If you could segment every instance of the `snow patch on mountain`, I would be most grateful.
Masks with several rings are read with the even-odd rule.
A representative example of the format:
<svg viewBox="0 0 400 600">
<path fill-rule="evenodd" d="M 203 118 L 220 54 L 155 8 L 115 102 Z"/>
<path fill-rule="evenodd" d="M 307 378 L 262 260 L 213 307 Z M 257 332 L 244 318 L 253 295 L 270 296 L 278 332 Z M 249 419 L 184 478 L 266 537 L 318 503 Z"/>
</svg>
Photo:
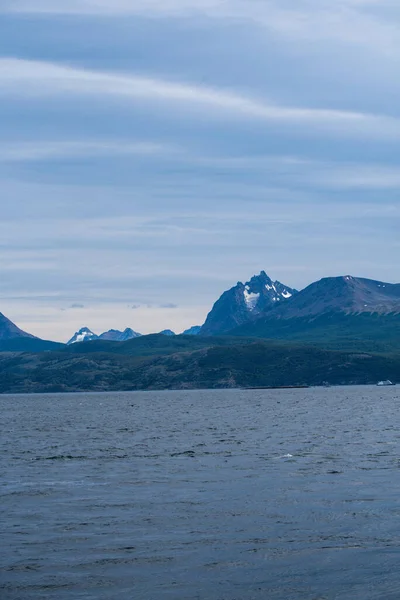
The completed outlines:
<svg viewBox="0 0 400 600">
<path fill-rule="evenodd" d="M 249 286 L 245 286 L 244 291 L 243 289 L 244 299 L 246 304 L 249 310 L 252 311 L 256 308 L 257 303 L 260 297 L 260 293 L 254 293 L 250 292 L 250 290 Z"/>
<path fill-rule="evenodd" d="M 239 282 L 233 287 L 222 294 L 208 314 L 206 321 L 201 330 L 200 335 L 217 335 L 232 330 L 245 323 L 256 319 L 272 310 L 277 306 L 284 303 L 298 292 L 278 281 L 272 281 L 265 271 L 261 271 L 259 275 L 255 275 L 246 283 Z"/>
<path fill-rule="evenodd" d="M 68 346 L 76 343 L 80 343 L 85 341 L 89 341 L 93 340 L 98 339 L 98 336 L 92 332 L 89 328 L 85 327 L 84 327 L 74 334 L 74 336 L 67 342 Z"/>
</svg>

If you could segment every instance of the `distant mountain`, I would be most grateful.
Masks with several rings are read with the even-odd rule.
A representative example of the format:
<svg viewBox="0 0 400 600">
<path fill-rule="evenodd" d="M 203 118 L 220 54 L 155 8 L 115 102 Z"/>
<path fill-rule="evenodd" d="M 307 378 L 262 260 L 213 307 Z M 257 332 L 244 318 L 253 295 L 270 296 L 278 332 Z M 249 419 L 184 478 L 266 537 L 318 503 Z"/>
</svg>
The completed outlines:
<svg viewBox="0 0 400 600">
<path fill-rule="evenodd" d="M 181 335 L 193 335 L 191 336 L 197 335 L 199 334 L 201 330 L 201 326 L 194 326 L 189 329 L 185 330 Z"/>
<path fill-rule="evenodd" d="M 400 284 L 392 284 L 348 275 L 340 277 L 325 278 L 313 283 L 299 293 L 286 304 L 281 306 L 268 316 L 272 318 L 282 318 L 286 319 L 302 317 L 313 317 L 331 312 L 348 314 L 371 313 L 385 314 L 394 313 L 400 313 Z"/>
<path fill-rule="evenodd" d="M 38 338 L 22 330 L 0 312 L 0 352 L 37 352 L 54 351 L 64 347 L 64 345 Z"/>
<path fill-rule="evenodd" d="M 325 278 L 312 284 L 291 298 L 288 302 L 277 307 L 256 320 L 234 329 L 229 334 L 249 337 L 259 337 L 313 343 L 326 347 L 340 349 L 363 349 L 382 352 L 400 349 L 400 285 L 349 276 Z"/>
<path fill-rule="evenodd" d="M 121 331 L 112 329 L 108 331 L 101 334 L 97 339 L 104 340 L 117 341 L 121 342 L 136 338 L 141 336 L 141 334 L 135 331 L 130 328 L 127 328 L 123 331 Z"/>
<path fill-rule="evenodd" d="M 67 343 L 67 345 L 71 345 L 77 343 L 94 340 L 98 339 L 98 336 L 92 332 L 89 328 L 85 327 L 84 327 L 74 334 L 74 335 Z"/>
<path fill-rule="evenodd" d="M 16 338 L 36 338 L 32 334 L 27 333 L 19 328 L 10 320 L 1 313 L 0 314 L 0 341 L 10 340 Z"/>
<path fill-rule="evenodd" d="M 297 294 L 297 290 L 291 288 L 278 281 L 273 282 L 264 270 L 257 276 L 253 276 L 247 283 L 238 282 L 236 286 L 223 293 L 214 305 L 199 333 L 206 336 L 217 335 L 229 331 L 239 326 L 253 321 L 277 306 L 286 302 Z"/>
<path fill-rule="evenodd" d="M 175 336 L 176 334 L 176 333 L 169 329 L 167 329 L 160 332 L 158 332 L 162 335 L 167 336 Z"/>
</svg>

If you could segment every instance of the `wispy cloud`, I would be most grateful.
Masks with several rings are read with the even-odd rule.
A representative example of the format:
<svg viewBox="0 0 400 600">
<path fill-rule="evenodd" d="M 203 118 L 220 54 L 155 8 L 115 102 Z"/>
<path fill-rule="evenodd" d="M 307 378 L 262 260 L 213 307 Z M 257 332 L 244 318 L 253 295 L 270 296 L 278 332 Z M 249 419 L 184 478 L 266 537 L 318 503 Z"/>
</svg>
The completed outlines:
<svg viewBox="0 0 400 600">
<path fill-rule="evenodd" d="M 400 165 L 396 164 L 389 165 L 374 163 L 364 163 L 336 161 L 326 161 L 309 159 L 305 157 L 287 156 L 248 156 L 246 157 L 216 157 L 198 158 L 199 163 L 204 162 L 210 169 L 223 167 L 228 169 L 239 170 L 243 172 L 261 172 L 271 181 L 272 176 L 283 183 L 289 176 L 292 187 L 303 186 L 345 190 L 360 189 L 370 190 L 379 189 L 400 189 Z"/>
<path fill-rule="evenodd" d="M 97 16 L 118 17 L 129 15 L 143 15 L 151 17 L 205 17 L 217 19 L 229 19 L 251 23 L 286 37 L 307 40 L 319 40 L 325 43 L 329 40 L 334 40 L 368 48 L 372 47 L 381 53 L 398 55 L 400 35 L 394 19 L 400 17 L 400 7 L 396 0 L 337 0 L 333 3 L 329 0 L 240 0 L 53 0 L 8 0 L 4 1 L 0 12 Z"/>
<path fill-rule="evenodd" d="M 224 171 L 228 178 L 233 174 L 256 175 L 268 185 L 288 186 L 290 181 L 290 188 L 303 187 L 349 190 L 356 189 L 372 190 L 377 189 L 400 189 L 400 166 L 396 164 L 387 165 L 376 163 L 349 162 L 343 161 L 326 161 L 307 158 L 307 156 L 273 155 L 250 155 L 244 156 L 204 155 L 197 153 L 195 149 L 171 144 L 152 142 L 139 142 L 122 140 L 106 141 L 98 140 L 62 141 L 46 141 L 40 140 L 25 142 L 12 142 L 0 144 L 0 163 L 42 162 L 46 164 L 51 160 L 60 160 L 72 158 L 94 158 L 134 156 L 148 157 L 157 161 L 164 158 L 181 167 L 186 166 L 189 170 L 186 177 L 192 178 L 195 171 L 199 168 L 204 168 L 209 173 Z M 123 220 L 118 236 L 131 235 L 131 230 Z M 136 217 L 138 228 L 137 236 L 142 234 L 142 222 Z M 181 174 L 178 181 L 182 182 L 185 176 Z M 133 168 L 130 162 L 127 169 Z"/>
<path fill-rule="evenodd" d="M 12 142 L 0 144 L 0 161 L 9 162 L 34 161 L 46 161 L 52 159 L 60 159 L 72 157 L 77 158 L 91 157 L 135 155 L 140 156 L 154 156 L 171 155 L 178 151 L 177 146 L 153 142 L 135 142 L 98 140 L 92 141 L 52 141 L 38 140 L 33 142 Z"/>
<path fill-rule="evenodd" d="M 129 326 L 138 331 L 179 330 L 201 322 L 218 295 L 239 279 L 246 280 L 261 268 L 299 289 L 319 277 L 349 272 L 379 279 L 399 280 L 399 160 L 400 120 L 397 71 L 400 54 L 400 2 L 393 0 L 85 0 L 0 0 L 1 33 L 4 56 L 0 58 L 0 109 L 2 125 L 0 148 L 0 196 L 3 200 L 0 227 L 1 310 L 25 328 L 42 337 L 67 339 L 83 324 L 98 331 Z M 85 308 L 70 308 L 80 302 Z"/>
<path fill-rule="evenodd" d="M 108 97 L 116 96 L 131 101 L 157 101 L 157 107 L 161 101 L 180 109 L 196 107 L 216 112 L 220 119 L 225 118 L 239 117 L 273 123 L 295 125 L 340 135 L 372 136 L 378 138 L 400 138 L 400 119 L 379 115 L 350 111 L 319 108 L 288 107 L 257 99 L 229 90 L 187 83 L 180 83 L 157 78 L 147 78 L 129 74 L 118 74 L 109 72 L 88 70 L 54 63 L 23 60 L 15 58 L 1 58 L 0 63 L 0 95 L 10 94 L 22 97 L 32 96 L 43 97 L 61 94 L 69 94 Z"/>
</svg>

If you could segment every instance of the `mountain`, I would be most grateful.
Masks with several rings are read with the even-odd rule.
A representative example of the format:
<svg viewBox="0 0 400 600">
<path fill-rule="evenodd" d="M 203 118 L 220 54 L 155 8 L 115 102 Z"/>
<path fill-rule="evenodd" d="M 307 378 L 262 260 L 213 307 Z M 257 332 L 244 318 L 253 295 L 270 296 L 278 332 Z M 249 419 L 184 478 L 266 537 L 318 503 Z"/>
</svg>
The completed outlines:
<svg viewBox="0 0 400 600">
<path fill-rule="evenodd" d="M 400 313 L 400 284 L 392 284 L 348 275 L 339 277 L 325 278 L 313 283 L 293 297 L 290 302 L 278 308 L 271 317 L 285 319 L 303 317 L 313 317 L 331 312 L 351 314 L 368 313 L 386 314 L 393 313 Z"/>
<path fill-rule="evenodd" d="M 74 335 L 67 343 L 67 345 L 71 345 L 77 343 L 79 343 L 85 341 L 89 341 L 98 339 L 98 336 L 91 331 L 91 330 L 86 327 L 84 327 L 74 334 Z"/>
<path fill-rule="evenodd" d="M 0 341 L 10 340 L 17 338 L 35 338 L 35 336 L 25 332 L 19 328 L 10 320 L 4 315 L 0 312 Z"/>
<path fill-rule="evenodd" d="M 121 342 L 136 338 L 141 336 L 141 334 L 135 331 L 130 328 L 126 328 L 123 332 L 121 331 L 112 329 L 108 331 L 101 334 L 98 339 L 102 340 L 106 340 L 115 341 Z"/>
<path fill-rule="evenodd" d="M 40 339 L 20 329 L 11 321 L 0 312 L 0 352 L 45 352 L 62 348 L 63 344 Z"/>
<path fill-rule="evenodd" d="M 184 331 L 183 332 L 181 335 L 193 335 L 191 336 L 197 335 L 199 334 L 201 330 L 201 326 L 194 326 Z"/>
<path fill-rule="evenodd" d="M 200 335 L 208 336 L 221 334 L 229 331 L 239 326 L 253 321 L 274 308 L 278 305 L 283 304 L 296 295 L 297 291 L 277 281 L 273 282 L 264 270 L 257 276 L 253 276 L 247 283 L 238 282 L 236 286 L 222 294 L 213 307 L 200 331 Z"/>
<path fill-rule="evenodd" d="M 288 302 L 277 307 L 255 321 L 234 329 L 229 333 L 236 335 L 316 343 L 329 348 L 342 349 L 355 349 L 382 352 L 400 349 L 400 285 L 349 276 L 325 278 L 312 284 L 291 298 Z"/>
<path fill-rule="evenodd" d="M 167 329 L 160 332 L 158 332 L 162 335 L 167 336 L 175 336 L 176 334 L 176 333 L 169 329 Z"/>
</svg>

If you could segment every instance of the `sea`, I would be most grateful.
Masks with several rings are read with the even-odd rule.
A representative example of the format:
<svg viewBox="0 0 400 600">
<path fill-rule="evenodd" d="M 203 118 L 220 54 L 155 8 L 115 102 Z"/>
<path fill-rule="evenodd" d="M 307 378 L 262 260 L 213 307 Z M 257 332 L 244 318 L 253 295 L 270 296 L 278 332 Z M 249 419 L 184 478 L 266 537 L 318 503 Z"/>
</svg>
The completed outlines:
<svg viewBox="0 0 400 600">
<path fill-rule="evenodd" d="M 0 446 L 0 600 L 339 600 L 400 600 L 400 386 L 383 388 L 373 386 L 272 390 L 238 390 L 0 396 L 1 433 Z"/>
</svg>

